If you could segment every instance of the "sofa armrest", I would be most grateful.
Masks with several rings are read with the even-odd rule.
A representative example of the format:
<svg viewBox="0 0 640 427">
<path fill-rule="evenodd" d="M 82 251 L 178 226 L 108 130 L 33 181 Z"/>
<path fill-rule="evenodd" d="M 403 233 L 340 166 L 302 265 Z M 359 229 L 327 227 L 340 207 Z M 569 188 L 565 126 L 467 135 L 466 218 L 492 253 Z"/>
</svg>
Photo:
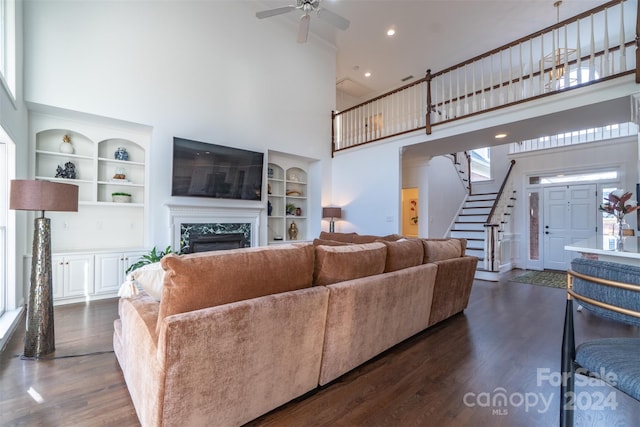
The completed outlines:
<svg viewBox="0 0 640 427">
<path fill-rule="evenodd" d="M 433 262 L 438 267 L 434 290 L 430 321 L 429 322 L 430 326 L 454 315 L 462 311 L 467 307 L 478 261 L 478 258 L 473 256 L 464 256 Z"/>
<path fill-rule="evenodd" d="M 116 320 L 114 339 L 114 350 L 122 371 L 139 419 L 143 425 L 148 426 L 158 425 L 161 408 L 161 397 L 163 393 L 164 375 L 163 367 L 157 362 L 157 336 L 155 330 L 158 315 L 159 303 L 145 293 L 141 293 L 130 298 L 120 298 L 118 311 L 121 317 Z"/>
<path fill-rule="evenodd" d="M 158 361 L 166 370 L 164 402 L 162 416 L 162 425 L 241 425 L 317 387 L 319 376 L 329 291 L 322 286 L 266 296 L 169 316 L 161 322 L 158 345 Z"/>
</svg>

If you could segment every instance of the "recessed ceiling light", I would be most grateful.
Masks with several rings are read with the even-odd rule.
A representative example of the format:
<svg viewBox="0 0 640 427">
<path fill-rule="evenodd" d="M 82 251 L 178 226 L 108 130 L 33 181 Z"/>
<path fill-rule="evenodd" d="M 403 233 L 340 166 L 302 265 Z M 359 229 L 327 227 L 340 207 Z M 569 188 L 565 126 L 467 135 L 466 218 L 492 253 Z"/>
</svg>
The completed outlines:
<svg viewBox="0 0 640 427">
<path fill-rule="evenodd" d="M 366 77 L 370 77 L 371 76 L 371 72 L 365 72 L 364 76 Z"/>
<path fill-rule="evenodd" d="M 495 135 L 496 140 L 497 139 L 501 139 L 506 137 L 508 135 L 505 133 L 499 133 Z"/>
<path fill-rule="evenodd" d="M 395 33 L 395 29 L 393 28 L 389 28 L 387 31 L 387 35 L 389 36 L 393 36 Z"/>
</svg>

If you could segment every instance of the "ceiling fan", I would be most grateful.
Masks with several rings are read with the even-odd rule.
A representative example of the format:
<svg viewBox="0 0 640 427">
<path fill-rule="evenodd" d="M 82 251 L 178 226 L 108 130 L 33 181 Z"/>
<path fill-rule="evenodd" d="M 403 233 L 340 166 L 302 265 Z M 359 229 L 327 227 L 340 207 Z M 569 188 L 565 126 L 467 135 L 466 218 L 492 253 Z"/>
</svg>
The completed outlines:
<svg viewBox="0 0 640 427">
<path fill-rule="evenodd" d="M 300 20 L 297 39 L 298 43 L 306 43 L 308 34 L 310 22 L 310 13 L 315 12 L 317 16 L 338 28 L 345 31 L 350 25 L 350 21 L 324 8 L 320 7 L 321 0 L 296 0 L 296 5 L 291 5 L 267 10 L 256 13 L 256 18 L 261 19 L 287 13 L 297 9 L 303 11 L 304 13 Z"/>
</svg>

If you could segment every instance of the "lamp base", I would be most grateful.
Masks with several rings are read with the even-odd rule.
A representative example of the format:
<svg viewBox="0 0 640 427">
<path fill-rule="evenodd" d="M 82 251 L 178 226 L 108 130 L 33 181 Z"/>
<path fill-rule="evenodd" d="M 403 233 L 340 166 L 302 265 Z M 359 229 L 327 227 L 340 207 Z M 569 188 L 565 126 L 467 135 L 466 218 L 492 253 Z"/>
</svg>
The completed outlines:
<svg viewBox="0 0 640 427">
<path fill-rule="evenodd" d="M 334 231 L 335 233 L 335 222 L 332 218 L 329 223 L 329 232 L 333 233 Z"/>
<path fill-rule="evenodd" d="M 34 233 L 32 255 L 32 266 L 29 298 L 27 312 L 24 357 L 38 357 L 46 355 L 55 351 L 54 320 L 52 278 L 50 228 L 50 219 L 43 216 L 35 219 L 34 224 Z"/>
</svg>

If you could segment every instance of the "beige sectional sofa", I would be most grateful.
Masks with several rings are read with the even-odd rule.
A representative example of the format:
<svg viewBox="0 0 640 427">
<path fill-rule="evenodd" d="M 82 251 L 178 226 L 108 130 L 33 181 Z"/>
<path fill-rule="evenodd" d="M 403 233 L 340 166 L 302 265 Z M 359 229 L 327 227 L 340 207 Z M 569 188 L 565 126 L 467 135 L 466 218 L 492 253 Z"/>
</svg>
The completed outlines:
<svg viewBox="0 0 640 427">
<path fill-rule="evenodd" d="M 114 349 L 142 426 L 241 425 L 321 385 L 325 385 L 392 346 L 430 326 L 466 308 L 477 258 L 464 255 L 466 241 L 457 239 L 399 239 L 399 235 L 384 237 L 324 233 L 315 242 L 168 256 L 161 261 L 164 283 L 160 302 L 143 292 L 119 301 L 119 316 L 114 325 Z"/>
</svg>

